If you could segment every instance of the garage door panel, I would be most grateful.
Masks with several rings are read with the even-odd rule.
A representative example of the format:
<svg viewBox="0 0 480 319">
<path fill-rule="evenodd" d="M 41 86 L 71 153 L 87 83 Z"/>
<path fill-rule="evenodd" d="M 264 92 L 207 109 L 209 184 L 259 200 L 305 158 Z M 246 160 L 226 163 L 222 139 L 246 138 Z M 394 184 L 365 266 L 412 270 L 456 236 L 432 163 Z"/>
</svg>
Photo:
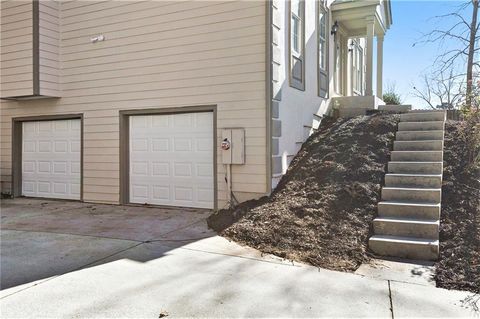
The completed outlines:
<svg viewBox="0 0 480 319">
<path fill-rule="evenodd" d="M 52 172 L 51 169 L 51 162 L 49 161 L 38 161 L 38 168 L 37 173 L 40 174 L 44 173 L 49 174 Z"/>
<path fill-rule="evenodd" d="M 151 163 L 152 167 L 151 175 L 156 178 L 161 177 L 169 177 L 170 175 L 170 163 L 168 162 L 153 162 Z"/>
<path fill-rule="evenodd" d="M 22 160 L 22 195 L 26 196 L 69 199 L 80 199 L 80 183 L 81 179 L 80 164 L 80 147 L 81 143 L 80 128 L 81 123 L 79 119 L 72 120 L 38 121 L 23 123 Z"/>
<path fill-rule="evenodd" d="M 206 113 L 191 113 L 164 115 L 130 116 L 130 203 L 146 203 L 164 205 L 213 208 L 213 114 Z"/>
<path fill-rule="evenodd" d="M 39 194 L 43 193 L 50 194 L 52 191 L 51 187 L 51 183 L 47 181 L 38 181 L 37 184 L 38 188 L 38 192 Z"/>
</svg>

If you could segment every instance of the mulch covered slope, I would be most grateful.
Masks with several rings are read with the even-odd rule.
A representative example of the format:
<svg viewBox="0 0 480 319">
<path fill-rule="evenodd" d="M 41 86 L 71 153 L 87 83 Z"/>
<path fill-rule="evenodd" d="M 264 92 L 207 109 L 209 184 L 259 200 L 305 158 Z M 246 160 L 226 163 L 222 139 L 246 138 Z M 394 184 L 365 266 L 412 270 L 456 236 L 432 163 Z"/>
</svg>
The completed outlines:
<svg viewBox="0 0 480 319">
<path fill-rule="evenodd" d="M 383 181 L 389 153 L 392 147 L 397 124 L 399 119 L 397 115 L 382 115 L 378 115 L 356 117 L 351 119 L 324 120 L 319 131 L 308 140 L 292 162 L 287 173 L 271 196 L 241 204 L 233 210 L 222 210 L 209 217 L 209 226 L 229 238 L 267 253 L 271 253 L 287 259 L 302 261 L 324 268 L 347 271 L 353 271 L 362 263 L 368 260 L 367 245 Z"/>
<path fill-rule="evenodd" d="M 440 237 L 440 259 L 436 266 L 436 278 L 437 286 L 450 289 L 468 290 L 480 293 L 480 163 L 469 164 L 467 160 L 468 156 L 467 143 L 473 137 L 464 134 L 464 128 L 467 122 L 447 121 L 445 129 L 444 170 L 442 192 L 442 203 Z"/>
</svg>

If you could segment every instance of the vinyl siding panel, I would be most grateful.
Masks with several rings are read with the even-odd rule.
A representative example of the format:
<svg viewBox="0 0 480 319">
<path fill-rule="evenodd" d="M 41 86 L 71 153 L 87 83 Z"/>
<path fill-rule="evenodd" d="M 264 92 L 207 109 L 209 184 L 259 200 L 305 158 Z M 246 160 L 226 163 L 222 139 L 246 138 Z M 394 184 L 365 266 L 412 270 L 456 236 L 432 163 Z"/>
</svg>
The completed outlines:
<svg viewBox="0 0 480 319">
<path fill-rule="evenodd" d="M 80 113 L 84 113 L 84 201 L 119 203 L 119 110 L 165 108 L 204 105 L 217 105 L 217 136 L 221 135 L 221 129 L 227 127 L 244 127 L 246 131 L 246 165 L 233 167 L 233 190 L 242 193 L 241 198 L 256 198 L 267 191 L 265 78 L 266 74 L 265 47 L 265 3 L 253 1 L 142 1 L 132 2 L 110 1 L 72 1 L 58 3 L 59 28 L 50 32 L 57 19 L 51 19 L 44 23 L 45 31 L 40 33 L 45 60 L 41 64 L 45 72 L 45 87 L 59 83 L 63 98 L 32 101 L 2 101 L 1 125 L 8 128 L 2 132 L 2 150 L 10 149 L 11 118 L 16 116 Z M 226 200 L 226 185 L 223 178 L 225 170 L 218 155 L 218 208 L 224 207 Z M 2 188 L 9 189 L 11 157 L 2 157 Z M 105 35 L 105 42 L 90 43 L 90 37 Z M 40 11 L 52 17 L 56 11 L 50 7 Z M 61 75 L 55 76 L 58 67 Z M 217 145 L 222 141 L 217 137 Z"/>
<path fill-rule="evenodd" d="M 1 24 L 0 63 L 1 85 L 2 89 L 1 96 L 33 95 L 33 23 L 32 21 L 33 11 L 32 1 L 1 1 L 0 6 Z"/>
<path fill-rule="evenodd" d="M 51 0 L 38 2 L 38 11 L 35 10 L 34 1 L 20 1 L 18 5 L 12 7 L 10 1 L 2 1 L 1 40 L 1 71 L 2 97 L 28 96 L 32 95 L 55 96 L 60 96 L 59 87 L 59 17 L 58 2 Z M 38 46 L 34 47 L 35 39 L 38 39 Z"/>
<path fill-rule="evenodd" d="M 50 0 L 48 1 L 39 1 L 39 67 L 40 95 L 58 97 L 61 95 L 59 84 L 60 56 L 60 40 L 59 2 Z"/>
</svg>

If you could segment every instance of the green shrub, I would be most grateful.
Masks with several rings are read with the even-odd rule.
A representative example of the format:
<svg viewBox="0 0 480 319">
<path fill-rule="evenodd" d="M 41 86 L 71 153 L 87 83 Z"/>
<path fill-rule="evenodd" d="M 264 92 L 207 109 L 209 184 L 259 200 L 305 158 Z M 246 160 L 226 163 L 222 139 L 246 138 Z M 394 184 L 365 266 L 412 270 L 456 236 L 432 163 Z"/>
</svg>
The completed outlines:
<svg viewBox="0 0 480 319">
<path fill-rule="evenodd" d="M 383 94 L 383 101 L 388 105 L 401 105 L 402 103 L 400 95 L 394 92 L 387 92 Z"/>
</svg>

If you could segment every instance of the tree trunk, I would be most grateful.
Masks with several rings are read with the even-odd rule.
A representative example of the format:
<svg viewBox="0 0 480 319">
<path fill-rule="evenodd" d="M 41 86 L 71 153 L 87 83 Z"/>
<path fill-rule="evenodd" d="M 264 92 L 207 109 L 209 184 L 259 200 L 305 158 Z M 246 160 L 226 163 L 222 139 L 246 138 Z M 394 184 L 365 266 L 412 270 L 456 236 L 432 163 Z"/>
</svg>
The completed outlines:
<svg viewBox="0 0 480 319">
<path fill-rule="evenodd" d="M 470 28 L 470 34 L 468 55 L 467 66 L 467 76 L 466 81 L 467 79 L 466 90 L 466 107 L 470 110 L 472 103 L 472 99 L 473 77 L 473 67 L 475 47 L 475 41 L 477 30 L 477 19 L 479 3 L 479 0 L 472 0 L 473 7 L 473 11 L 472 20 Z"/>
</svg>

